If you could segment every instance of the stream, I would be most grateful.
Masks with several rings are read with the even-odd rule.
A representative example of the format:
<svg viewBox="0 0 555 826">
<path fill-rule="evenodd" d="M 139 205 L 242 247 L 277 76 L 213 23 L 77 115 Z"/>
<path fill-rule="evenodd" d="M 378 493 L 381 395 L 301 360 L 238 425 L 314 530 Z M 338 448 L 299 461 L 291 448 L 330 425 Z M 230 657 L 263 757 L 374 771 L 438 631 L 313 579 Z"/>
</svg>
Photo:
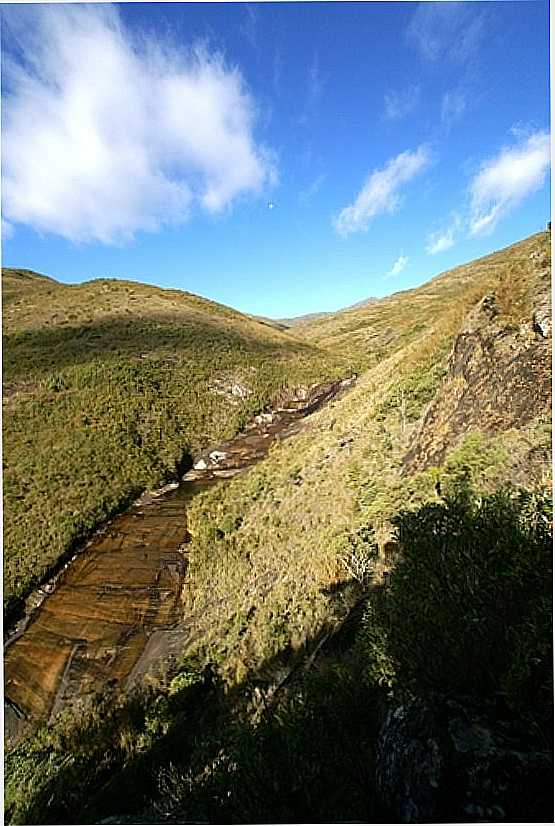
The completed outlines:
<svg viewBox="0 0 555 826">
<path fill-rule="evenodd" d="M 243 432 L 201 454 L 179 484 L 169 485 L 156 492 L 143 494 L 127 511 L 109 521 L 85 546 L 54 581 L 40 589 L 25 620 L 6 642 L 4 654 L 5 704 L 5 734 L 7 745 L 15 743 L 25 732 L 54 717 L 61 708 L 72 700 L 103 691 L 109 685 L 126 689 L 140 681 L 150 668 L 179 654 L 187 637 L 188 619 L 182 616 L 181 596 L 187 568 L 187 503 L 200 491 L 244 471 L 268 455 L 271 444 L 300 432 L 304 419 L 354 383 L 355 377 L 320 385 L 298 393 L 276 410 L 256 416 Z"/>
</svg>

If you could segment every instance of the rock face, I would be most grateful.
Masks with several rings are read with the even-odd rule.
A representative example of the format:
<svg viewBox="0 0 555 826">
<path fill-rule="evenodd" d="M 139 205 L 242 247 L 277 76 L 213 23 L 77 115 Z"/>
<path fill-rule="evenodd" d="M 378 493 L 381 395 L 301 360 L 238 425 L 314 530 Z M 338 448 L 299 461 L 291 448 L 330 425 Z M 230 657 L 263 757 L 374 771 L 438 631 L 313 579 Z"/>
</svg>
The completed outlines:
<svg viewBox="0 0 555 826">
<path fill-rule="evenodd" d="M 524 427 L 542 416 L 548 416 L 551 408 L 551 307 L 548 278 L 537 296 L 529 316 L 517 329 L 503 321 L 495 295 L 487 295 L 469 315 L 456 339 L 449 361 L 447 377 L 436 398 L 431 404 L 413 437 L 403 464 L 404 472 L 414 472 L 441 464 L 447 453 L 467 434 L 474 431 L 493 433 Z"/>
<path fill-rule="evenodd" d="M 514 721 L 499 719 L 492 706 L 478 705 L 467 699 L 450 699 L 435 696 L 431 701 L 416 699 L 389 712 L 383 724 L 379 739 L 376 761 L 376 785 L 386 820 L 396 822 L 489 822 L 494 821 L 553 822 L 553 771 L 549 753 L 540 749 L 531 740 L 525 728 Z"/>
</svg>

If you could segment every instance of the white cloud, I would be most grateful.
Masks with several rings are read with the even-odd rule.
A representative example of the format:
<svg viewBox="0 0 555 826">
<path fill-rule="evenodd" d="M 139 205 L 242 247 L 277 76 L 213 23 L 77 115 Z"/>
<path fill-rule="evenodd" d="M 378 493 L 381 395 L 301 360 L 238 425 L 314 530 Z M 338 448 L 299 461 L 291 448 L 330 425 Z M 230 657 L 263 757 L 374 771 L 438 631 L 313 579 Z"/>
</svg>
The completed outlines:
<svg viewBox="0 0 555 826">
<path fill-rule="evenodd" d="M 427 60 L 434 62 L 449 60 L 460 63 L 466 61 L 476 50 L 486 31 L 486 16 L 478 3 L 460 2 L 422 2 L 418 4 L 407 31 L 408 38 Z"/>
<path fill-rule="evenodd" d="M 419 103 L 420 97 L 420 87 L 418 83 L 402 91 L 391 90 L 387 91 L 384 96 L 384 115 L 387 120 L 400 120 L 415 111 Z"/>
<path fill-rule="evenodd" d="M 131 239 L 136 231 L 156 231 L 163 223 L 182 222 L 197 204 L 209 212 L 221 211 L 243 193 L 258 193 L 277 176 L 269 151 L 254 142 L 255 106 L 238 70 L 227 66 L 221 56 L 201 47 L 178 49 L 169 44 L 135 37 L 125 30 L 116 10 L 109 6 L 45 6 L 13 8 L 3 35 L 24 48 L 27 63 L 20 65 L 6 59 L 3 106 L 3 214 L 12 222 L 27 223 L 39 231 L 54 233 L 75 241 L 119 242 Z"/>
<path fill-rule="evenodd" d="M 13 235 L 14 230 L 12 225 L 7 221 L 3 217 L 1 220 L 1 236 L 2 240 L 6 240 L 10 239 Z"/>
<path fill-rule="evenodd" d="M 428 240 L 426 248 L 426 252 L 430 255 L 434 255 L 449 249 L 455 244 L 457 234 L 461 226 L 461 220 L 458 214 L 454 213 L 452 219 L 451 225 L 448 227 L 428 235 Z"/>
<path fill-rule="evenodd" d="M 426 252 L 431 255 L 433 255 L 447 250 L 455 244 L 454 233 L 450 230 L 446 231 L 433 234 L 429 237 L 428 244 L 426 248 Z"/>
<path fill-rule="evenodd" d="M 407 256 L 401 255 L 396 261 L 393 265 L 391 269 L 387 272 L 385 277 L 393 277 L 398 275 L 407 266 L 409 259 Z"/>
<path fill-rule="evenodd" d="M 405 151 L 389 161 L 384 168 L 373 172 L 368 178 L 356 198 L 354 203 L 342 209 L 338 216 L 333 220 L 334 227 L 338 233 L 344 236 L 352 233 L 366 230 L 371 219 L 380 213 L 392 213 L 397 209 L 401 201 L 400 189 L 403 184 L 407 183 L 426 168 L 430 162 L 430 153 L 428 148 L 422 145 L 413 152 Z"/>
<path fill-rule="evenodd" d="M 539 131 L 524 139 L 514 147 L 505 147 L 494 157 L 486 161 L 472 180 L 469 189 L 471 202 L 469 227 L 471 235 L 486 235 L 493 231 L 498 222 L 530 195 L 543 185 L 550 166 L 550 134 L 545 131 Z"/>
</svg>

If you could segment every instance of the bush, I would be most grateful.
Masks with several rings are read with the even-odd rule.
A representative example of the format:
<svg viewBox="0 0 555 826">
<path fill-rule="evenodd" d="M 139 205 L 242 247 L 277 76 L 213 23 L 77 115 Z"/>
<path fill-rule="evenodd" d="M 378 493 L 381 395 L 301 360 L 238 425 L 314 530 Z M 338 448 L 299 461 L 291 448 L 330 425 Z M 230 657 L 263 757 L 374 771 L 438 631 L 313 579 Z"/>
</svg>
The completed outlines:
<svg viewBox="0 0 555 826">
<path fill-rule="evenodd" d="M 383 641 L 382 659 L 393 661 L 396 686 L 423 694 L 437 690 L 484 696 L 500 690 L 511 705 L 551 704 L 552 503 L 545 497 L 523 492 L 502 491 L 481 499 L 464 489 L 441 503 L 424 505 L 419 511 L 402 513 L 395 520 L 401 551 L 400 561 L 387 582 L 376 595 L 372 607 L 372 621 L 380 626 Z"/>
</svg>

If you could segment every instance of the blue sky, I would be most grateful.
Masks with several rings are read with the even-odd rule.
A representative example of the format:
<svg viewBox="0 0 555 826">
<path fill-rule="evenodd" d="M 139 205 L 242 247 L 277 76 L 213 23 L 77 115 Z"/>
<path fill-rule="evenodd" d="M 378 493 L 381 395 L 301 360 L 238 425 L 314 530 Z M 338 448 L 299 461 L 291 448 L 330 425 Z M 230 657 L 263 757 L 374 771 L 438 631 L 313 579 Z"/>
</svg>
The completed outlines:
<svg viewBox="0 0 555 826">
<path fill-rule="evenodd" d="M 504 246 L 543 228 L 549 217 L 549 13 L 547 2 L 379 3 L 375 2 L 243 3 L 2 6 L 2 265 L 30 268 L 71 284 L 96 277 L 119 277 L 188 290 L 247 312 L 280 317 L 333 309 L 414 286 L 451 267 Z"/>
</svg>

